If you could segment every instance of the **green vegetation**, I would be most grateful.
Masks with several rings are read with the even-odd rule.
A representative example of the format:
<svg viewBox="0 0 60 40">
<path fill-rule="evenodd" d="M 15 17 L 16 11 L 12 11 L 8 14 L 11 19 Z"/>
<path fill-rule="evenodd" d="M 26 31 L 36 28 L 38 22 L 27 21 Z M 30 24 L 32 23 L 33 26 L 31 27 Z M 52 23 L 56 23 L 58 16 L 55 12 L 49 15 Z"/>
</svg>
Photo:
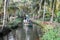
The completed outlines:
<svg viewBox="0 0 60 40">
<path fill-rule="evenodd" d="M 11 28 L 15 28 L 14 29 L 19 26 L 17 25 L 20 23 L 22 23 L 22 18 L 16 18 L 15 20 L 8 23 L 7 26 L 7 27 L 11 29 Z"/>
<path fill-rule="evenodd" d="M 56 27 L 53 29 L 48 30 L 48 32 L 47 32 L 43 35 L 42 40 L 60 40 L 60 27 Z"/>
<path fill-rule="evenodd" d="M 4 16 L 4 11 L 3 11 L 5 9 L 3 8 L 4 7 L 4 0 L 2 0 L 0 1 L 0 25 L 3 25 L 3 22 L 4 22 L 4 27 L 6 25 L 7 27 L 11 29 L 16 29 L 19 26 L 20 27 L 21 26 L 22 27 L 23 26 L 22 23 L 23 23 L 23 20 L 25 17 L 26 14 L 29 15 L 30 18 L 32 22 L 32 25 L 29 25 L 29 27 L 32 27 L 33 24 L 39 26 L 42 30 L 43 33 L 42 33 L 43 34 L 41 38 L 41 40 L 60 40 L 60 27 L 59 26 L 60 24 L 59 24 L 60 23 L 60 1 L 57 0 L 20 0 L 18 1 L 18 0 L 10 0 L 6 2 L 5 19 L 3 19 L 4 18 L 3 16 Z M 10 21 L 10 17 L 13 17 L 11 19 L 13 18 L 14 20 Z M 59 24 L 58 26 L 55 25 Z M 17 18 L 15 18 L 17 16 Z M 5 20 L 5 22 L 3 20 Z M 57 23 L 55 24 L 55 23 Z M 14 18 L 13 18 L 14 17 Z M 15 18 L 15 19 L 14 18 Z M 7 21 L 7 22 L 6 22 Z M 6 23 L 5 22 L 6 22 Z M 36 27 L 37 28 L 37 27 Z"/>
</svg>

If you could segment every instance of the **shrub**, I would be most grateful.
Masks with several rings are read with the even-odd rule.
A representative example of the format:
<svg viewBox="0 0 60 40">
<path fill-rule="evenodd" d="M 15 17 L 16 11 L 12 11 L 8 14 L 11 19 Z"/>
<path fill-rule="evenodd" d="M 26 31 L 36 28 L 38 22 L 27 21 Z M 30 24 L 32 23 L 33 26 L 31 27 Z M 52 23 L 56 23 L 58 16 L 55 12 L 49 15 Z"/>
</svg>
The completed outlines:
<svg viewBox="0 0 60 40">
<path fill-rule="evenodd" d="M 51 29 L 43 35 L 42 40 L 60 40 L 60 27 L 55 27 L 57 28 Z"/>
</svg>

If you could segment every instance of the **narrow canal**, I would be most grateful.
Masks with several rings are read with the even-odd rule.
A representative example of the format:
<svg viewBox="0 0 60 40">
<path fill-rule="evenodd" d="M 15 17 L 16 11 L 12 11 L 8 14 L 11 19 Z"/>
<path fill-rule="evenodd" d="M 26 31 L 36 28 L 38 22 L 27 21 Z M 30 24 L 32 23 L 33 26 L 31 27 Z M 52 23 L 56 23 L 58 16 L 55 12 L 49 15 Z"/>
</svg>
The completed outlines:
<svg viewBox="0 0 60 40">
<path fill-rule="evenodd" d="M 13 30 L 8 34 L 2 37 L 0 37 L 0 40 L 39 40 L 39 35 L 40 35 L 39 31 L 40 33 L 40 28 L 36 26 L 37 25 L 30 23 L 32 22 L 25 22 L 27 21 L 23 22 L 23 26 L 22 27 L 20 26 L 16 29 Z"/>
</svg>

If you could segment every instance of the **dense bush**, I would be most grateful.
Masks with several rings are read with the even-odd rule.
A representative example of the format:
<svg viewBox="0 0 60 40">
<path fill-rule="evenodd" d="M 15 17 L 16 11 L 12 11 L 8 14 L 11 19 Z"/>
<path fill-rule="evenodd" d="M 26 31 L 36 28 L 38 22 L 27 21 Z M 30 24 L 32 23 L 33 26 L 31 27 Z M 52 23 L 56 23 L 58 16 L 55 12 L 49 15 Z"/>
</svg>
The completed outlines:
<svg viewBox="0 0 60 40">
<path fill-rule="evenodd" d="M 59 11 L 56 13 L 57 17 L 57 20 L 60 24 L 60 11 Z"/>
<path fill-rule="evenodd" d="M 42 40 L 60 40 L 60 27 L 56 27 L 56 28 L 50 30 L 43 35 Z"/>
</svg>

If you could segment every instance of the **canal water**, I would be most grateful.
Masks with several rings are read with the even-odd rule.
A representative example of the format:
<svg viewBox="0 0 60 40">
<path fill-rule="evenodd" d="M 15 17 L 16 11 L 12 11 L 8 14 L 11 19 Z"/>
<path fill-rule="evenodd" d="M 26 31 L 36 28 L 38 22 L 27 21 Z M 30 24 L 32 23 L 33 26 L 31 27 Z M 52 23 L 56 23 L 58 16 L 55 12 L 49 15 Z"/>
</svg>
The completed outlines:
<svg viewBox="0 0 60 40">
<path fill-rule="evenodd" d="M 38 29 L 36 25 L 34 24 L 33 23 L 32 27 L 27 26 L 29 25 L 24 24 L 23 27 L 18 27 L 17 29 L 13 30 L 8 34 L 2 37 L 0 37 L 0 40 L 39 40 L 39 34 L 37 30 Z"/>
</svg>

